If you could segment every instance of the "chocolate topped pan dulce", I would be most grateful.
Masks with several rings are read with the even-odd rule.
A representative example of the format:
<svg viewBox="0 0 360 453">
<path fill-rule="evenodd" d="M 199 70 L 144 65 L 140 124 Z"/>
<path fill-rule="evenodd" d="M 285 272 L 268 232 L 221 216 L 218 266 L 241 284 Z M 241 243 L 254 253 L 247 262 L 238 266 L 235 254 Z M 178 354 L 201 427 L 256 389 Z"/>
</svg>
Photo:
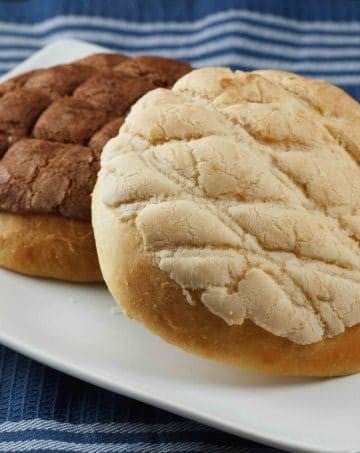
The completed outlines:
<svg viewBox="0 0 360 453">
<path fill-rule="evenodd" d="M 157 87 L 171 87 L 177 80 L 191 69 L 188 64 L 174 60 L 149 56 L 130 57 L 114 54 L 96 54 L 70 64 L 37 70 L 15 77 L 0 85 L 0 265 L 27 274 L 76 281 L 102 281 L 97 259 L 90 219 L 90 200 L 99 167 L 99 157 L 104 144 L 117 133 L 125 117 L 136 100 L 149 91 Z"/>
</svg>

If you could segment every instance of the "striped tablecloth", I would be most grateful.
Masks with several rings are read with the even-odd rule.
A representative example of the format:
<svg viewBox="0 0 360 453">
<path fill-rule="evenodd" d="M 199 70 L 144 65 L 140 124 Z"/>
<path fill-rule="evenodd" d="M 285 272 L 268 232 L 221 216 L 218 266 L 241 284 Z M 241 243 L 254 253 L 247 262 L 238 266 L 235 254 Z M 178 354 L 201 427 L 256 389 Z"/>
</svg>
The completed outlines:
<svg viewBox="0 0 360 453">
<path fill-rule="evenodd" d="M 71 37 L 89 41 L 129 54 L 154 53 L 189 60 L 194 66 L 215 65 L 226 65 L 243 69 L 275 67 L 327 79 L 343 88 L 355 97 L 360 99 L 360 2 L 348 0 L 184 0 L 180 1 L 160 0 L 27 0 L 0 1 L 0 76 L 45 44 L 60 37 Z M 0 346 L 0 451 L 147 452 L 270 452 L 274 450 L 217 431 L 87 384 L 46 367 Z"/>
</svg>

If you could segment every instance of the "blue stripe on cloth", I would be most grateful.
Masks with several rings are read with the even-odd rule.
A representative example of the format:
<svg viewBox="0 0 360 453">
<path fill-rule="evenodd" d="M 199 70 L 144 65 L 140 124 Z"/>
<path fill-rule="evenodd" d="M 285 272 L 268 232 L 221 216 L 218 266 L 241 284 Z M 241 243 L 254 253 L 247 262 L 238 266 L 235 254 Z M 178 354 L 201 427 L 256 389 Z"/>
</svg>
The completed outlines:
<svg viewBox="0 0 360 453">
<path fill-rule="evenodd" d="M 251 69 L 275 67 L 329 80 L 341 87 L 360 100 L 360 8 L 357 0 L 221 0 L 184 0 L 180 1 L 117 0 L 27 0 L 0 1 L 0 74 L 6 72 L 44 45 L 58 38 L 67 37 L 82 39 L 130 54 L 153 53 L 185 59 L 197 66 L 212 65 L 227 65 L 233 68 Z M 277 451 L 218 431 L 84 383 L 39 364 L 0 346 L 0 452 L 22 451 L 135 452 L 268 452 Z"/>
<path fill-rule="evenodd" d="M 168 0 L 159 1 L 137 0 L 128 1 L 124 0 L 78 0 L 74 1 L 64 0 L 49 1 L 45 0 L 29 0 L 25 1 L 17 0 L 1 1 L 4 6 L 0 9 L 0 13 L 4 21 L 19 23 L 32 23 L 63 14 L 87 15 L 95 17 L 118 18 L 137 22 L 160 21 L 171 21 L 178 22 L 189 21 L 202 18 L 210 12 L 226 11 L 232 9 L 246 9 L 252 12 L 265 14 L 282 18 L 284 26 L 288 24 L 295 27 L 297 22 L 305 22 L 301 27 L 306 29 L 306 22 L 318 23 L 326 21 L 345 22 L 360 20 L 360 13 L 357 0 L 304 0 L 300 2 L 296 0 L 224 0 L 220 2 L 216 0 L 183 0 L 179 2 Z"/>
</svg>

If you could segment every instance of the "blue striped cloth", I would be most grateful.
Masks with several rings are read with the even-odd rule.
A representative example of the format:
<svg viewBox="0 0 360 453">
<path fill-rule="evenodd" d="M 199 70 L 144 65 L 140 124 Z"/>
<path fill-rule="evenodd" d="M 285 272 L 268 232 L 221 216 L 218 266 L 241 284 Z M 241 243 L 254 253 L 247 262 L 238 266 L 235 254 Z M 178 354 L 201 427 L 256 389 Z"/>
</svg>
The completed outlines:
<svg viewBox="0 0 360 453">
<path fill-rule="evenodd" d="M 45 44 L 60 37 L 71 37 L 90 41 L 127 54 L 153 53 L 186 59 L 196 66 L 213 65 L 225 65 L 245 69 L 273 67 L 327 79 L 340 86 L 355 97 L 360 99 L 360 2 L 348 0 L 221 0 L 148 1 L 144 0 L 121 1 L 105 0 L 18 0 L 0 1 L 0 75 L 6 72 Z M 46 367 L 0 346 L 0 451 L 145 452 L 270 452 L 274 450 L 217 431 L 87 384 Z"/>
</svg>

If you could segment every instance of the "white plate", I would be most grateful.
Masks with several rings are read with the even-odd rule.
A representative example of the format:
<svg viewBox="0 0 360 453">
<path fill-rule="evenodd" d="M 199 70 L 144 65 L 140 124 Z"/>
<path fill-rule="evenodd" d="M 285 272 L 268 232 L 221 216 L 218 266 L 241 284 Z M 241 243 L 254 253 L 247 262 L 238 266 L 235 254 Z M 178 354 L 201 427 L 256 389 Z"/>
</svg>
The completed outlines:
<svg viewBox="0 0 360 453">
<path fill-rule="evenodd" d="M 360 452 L 360 375 L 330 380 L 315 380 L 274 378 L 242 371 L 195 357 L 167 344 L 135 322 L 113 313 L 114 304 L 106 289 L 98 285 L 77 285 L 29 278 L 1 270 L 0 275 L 0 341 L 24 354 L 58 369 L 92 383 L 213 426 L 254 440 L 295 451 L 340 452 Z M 67 40 L 51 44 L 20 65 L 12 74 L 42 66 L 47 66 L 72 60 L 97 51 L 102 48 L 80 42 Z"/>
</svg>

